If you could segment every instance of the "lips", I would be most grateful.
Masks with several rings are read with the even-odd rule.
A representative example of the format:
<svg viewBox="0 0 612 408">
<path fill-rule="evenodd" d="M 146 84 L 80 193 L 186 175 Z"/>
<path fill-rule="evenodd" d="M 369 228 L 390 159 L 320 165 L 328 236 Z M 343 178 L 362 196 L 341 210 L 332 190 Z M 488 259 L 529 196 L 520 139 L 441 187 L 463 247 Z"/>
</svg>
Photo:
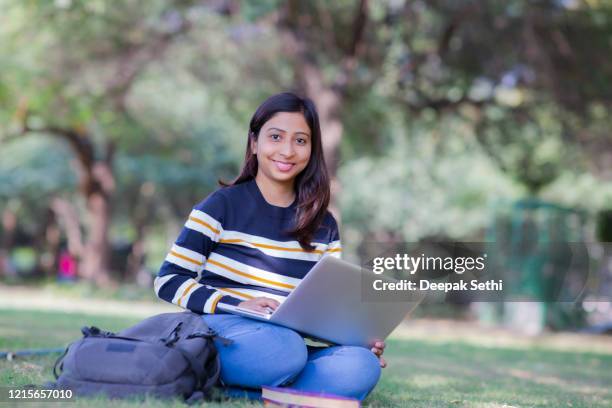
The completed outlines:
<svg viewBox="0 0 612 408">
<path fill-rule="evenodd" d="M 282 172 L 287 172 L 291 170 L 295 165 L 296 164 L 278 161 L 273 160 L 278 170 Z"/>
</svg>

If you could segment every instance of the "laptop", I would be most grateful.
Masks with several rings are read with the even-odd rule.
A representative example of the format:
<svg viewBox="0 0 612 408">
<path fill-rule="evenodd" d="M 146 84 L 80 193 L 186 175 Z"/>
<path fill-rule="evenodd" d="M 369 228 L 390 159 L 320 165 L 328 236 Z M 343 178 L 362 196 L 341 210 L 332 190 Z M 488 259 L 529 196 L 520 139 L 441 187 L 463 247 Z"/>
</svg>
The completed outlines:
<svg viewBox="0 0 612 408">
<path fill-rule="evenodd" d="M 373 276 L 372 272 L 332 256 L 325 256 L 310 270 L 306 276 L 277 309 L 268 314 L 232 305 L 220 304 L 219 308 L 230 313 L 272 323 L 293 329 L 311 338 L 341 345 L 352 345 L 369 347 L 375 340 L 384 340 L 420 302 L 425 295 L 416 292 L 410 301 L 367 301 L 362 299 L 362 282 L 370 282 Z M 395 280 L 378 275 L 376 279 L 392 282 Z"/>
</svg>

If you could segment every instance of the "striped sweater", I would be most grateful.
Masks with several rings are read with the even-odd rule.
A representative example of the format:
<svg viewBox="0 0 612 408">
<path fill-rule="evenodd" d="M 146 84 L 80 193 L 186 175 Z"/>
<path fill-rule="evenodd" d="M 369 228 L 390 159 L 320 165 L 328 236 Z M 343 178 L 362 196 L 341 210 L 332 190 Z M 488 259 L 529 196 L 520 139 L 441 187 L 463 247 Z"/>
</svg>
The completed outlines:
<svg viewBox="0 0 612 408">
<path fill-rule="evenodd" d="M 340 257 L 341 246 L 337 224 L 331 213 L 327 212 L 323 222 L 311 241 L 316 248 L 311 253 L 303 250 L 295 238 L 285 232 L 293 227 L 295 221 L 296 201 L 290 207 L 280 207 L 269 204 L 264 198 L 255 181 L 251 180 L 240 184 L 219 189 L 194 207 L 159 271 L 154 283 L 155 292 L 159 298 L 198 313 L 222 313 L 217 307 L 219 303 L 234 305 L 255 297 L 265 296 L 282 302 L 321 257 L 328 254 Z"/>
</svg>

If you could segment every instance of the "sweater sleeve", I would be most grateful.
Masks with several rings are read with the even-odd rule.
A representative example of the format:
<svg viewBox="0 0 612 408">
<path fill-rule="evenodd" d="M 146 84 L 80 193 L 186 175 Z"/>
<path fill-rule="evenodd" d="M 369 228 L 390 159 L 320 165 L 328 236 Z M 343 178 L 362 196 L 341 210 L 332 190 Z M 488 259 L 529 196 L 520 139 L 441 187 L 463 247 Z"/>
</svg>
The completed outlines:
<svg viewBox="0 0 612 408">
<path fill-rule="evenodd" d="M 328 254 L 336 257 L 341 258 L 342 251 L 342 247 L 341 242 L 338 225 L 334 217 L 329 212 L 330 222 L 330 228 L 329 243 L 326 251 L 326 255 Z"/>
<path fill-rule="evenodd" d="M 202 281 L 202 274 L 208 257 L 219 241 L 223 228 L 223 220 L 226 207 L 224 196 L 217 191 L 213 193 L 192 209 L 178 237 L 172 246 L 163 263 L 154 282 L 154 289 L 157 296 L 161 299 L 200 314 L 222 313 L 217 307 L 219 303 L 234 305 L 240 304 L 241 300 L 223 293 Z"/>
</svg>

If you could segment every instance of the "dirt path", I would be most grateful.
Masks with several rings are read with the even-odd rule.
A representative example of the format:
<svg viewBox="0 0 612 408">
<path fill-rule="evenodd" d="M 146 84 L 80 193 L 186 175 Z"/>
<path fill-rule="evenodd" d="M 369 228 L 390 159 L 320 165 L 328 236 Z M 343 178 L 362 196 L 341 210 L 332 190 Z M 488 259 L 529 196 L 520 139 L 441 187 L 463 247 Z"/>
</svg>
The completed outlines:
<svg viewBox="0 0 612 408">
<path fill-rule="evenodd" d="M 25 287 L 9 287 L 0 285 L 0 309 L 36 310 L 51 311 L 59 311 L 99 315 L 107 315 L 141 317 L 147 317 L 159 313 L 180 311 L 180 308 L 162 301 L 156 302 L 123 301 L 117 300 L 89 299 L 66 297 L 61 297 L 54 293 L 38 289 L 33 289 Z"/>
</svg>

